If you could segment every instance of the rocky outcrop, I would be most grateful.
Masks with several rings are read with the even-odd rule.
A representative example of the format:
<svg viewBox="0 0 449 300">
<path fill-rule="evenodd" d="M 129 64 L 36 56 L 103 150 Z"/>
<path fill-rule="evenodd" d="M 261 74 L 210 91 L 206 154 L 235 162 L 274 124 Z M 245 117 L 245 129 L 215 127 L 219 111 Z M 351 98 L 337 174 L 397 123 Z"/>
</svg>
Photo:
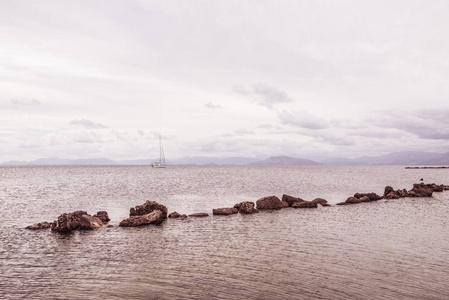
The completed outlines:
<svg viewBox="0 0 449 300">
<path fill-rule="evenodd" d="M 146 215 L 154 211 L 158 210 L 162 212 L 163 218 L 163 219 L 167 219 L 167 207 L 154 201 L 147 200 L 143 205 L 140 205 L 130 209 L 130 216 L 137 216 Z"/>
<path fill-rule="evenodd" d="M 159 225 L 165 220 L 163 211 L 158 210 L 153 210 L 153 211 L 147 214 L 143 215 L 137 215 L 131 216 L 127 219 L 124 220 L 120 222 L 119 226 L 124 227 L 135 227 L 145 225 Z"/>
<path fill-rule="evenodd" d="M 190 214 L 187 216 L 192 217 L 208 217 L 209 215 L 208 213 L 200 212 L 201 213 L 196 213 Z"/>
<path fill-rule="evenodd" d="M 278 197 L 274 196 L 269 196 L 258 199 L 256 202 L 257 209 L 262 210 L 276 210 L 288 207 L 288 203 L 280 200 Z"/>
<path fill-rule="evenodd" d="M 430 184 L 426 184 L 426 186 L 433 189 L 433 192 L 443 192 L 443 191 L 445 187 L 442 183 L 442 185 L 438 185 L 434 183 Z"/>
<path fill-rule="evenodd" d="M 387 199 L 399 199 L 401 197 L 399 192 L 395 191 L 391 186 L 386 186 L 384 190 L 384 198 Z"/>
<path fill-rule="evenodd" d="M 221 208 L 213 209 L 213 215 L 226 215 L 237 214 L 239 211 L 239 209 L 233 207 L 231 208 Z"/>
<path fill-rule="evenodd" d="M 103 222 L 97 217 L 92 216 L 88 215 L 82 215 L 79 219 L 79 229 L 84 230 L 91 230 L 102 227 L 103 226 Z"/>
<path fill-rule="evenodd" d="M 434 191 L 432 187 L 423 183 L 419 183 L 421 184 L 413 184 L 413 189 L 407 193 L 411 196 L 409 197 L 432 197 L 433 191 Z"/>
<path fill-rule="evenodd" d="M 304 201 L 302 202 L 297 202 L 293 203 L 292 208 L 317 208 L 318 206 L 319 205 L 315 202 L 309 201 Z"/>
<path fill-rule="evenodd" d="M 82 215 L 88 215 L 86 211 L 74 211 L 76 212 L 69 213 L 65 213 L 59 216 L 57 220 L 53 222 L 52 227 L 51 225 L 51 230 L 57 232 L 69 232 L 73 230 L 75 230 L 79 228 L 79 221 Z"/>
<path fill-rule="evenodd" d="M 328 202 L 328 201 L 322 198 L 315 198 L 315 199 L 311 201 L 311 202 L 319 204 L 323 206 L 327 206 Z"/>
<path fill-rule="evenodd" d="M 239 209 L 239 213 L 246 214 L 258 213 L 259 212 L 256 208 L 255 210 L 255 206 L 254 202 L 246 201 L 238 204 Z"/>
<path fill-rule="evenodd" d="M 179 217 L 180 220 L 183 220 L 187 218 L 187 215 L 185 214 L 181 214 Z"/>
<path fill-rule="evenodd" d="M 282 201 L 288 203 L 288 206 L 291 207 L 292 207 L 293 204 L 298 202 L 302 202 L 306 201 L 298 197 L 294 197 L 289 195 L 284 194 L 282 197 Z"/>
<path fill-rule="evenodd" d="M 175 211 L 171 213 L 168 215 L 168 218 L 178 218 L 182 215 Z"/>
<path fill-rule="evenodd" d="M 98 211 L 97 213 L 93 215 L 93 217 L 97 217 L 99 219 L 104 223 L 106 223 L 110 221 L 110 219 L 107 212 L 105 211 Z"/>
<path fill-rule="evenodd" d="M 361 202 L 371 202 L 372 200 L 367 196 L 364 196 L 357 199 L 360 199 Z"/>
<path fill-rule="evenodd" d="M 383 197 L 375 193 L 356 193 L 355 192 L 354 197 L 360 199 L 363 197 L 368 197 L 370 201 L 375 201 L 383 199 Z M 364 202 L 363 200 L 362 202 Z"/>
<path fill-rule="evenodd" d="M 348 197 L 346 201 L 335 204 L 338 205 L 344 205 L 357 204 L 362 202 L 361 199 L 360 199 L 353 197 Z"/>
<path fill-rule="evenodd" d="M 38 223 L 31 225 L 27 226 L 26 229 L 34 230 L 47 229 L 51 227 L 52 223 L 46 222 L 40 222 L 42 223 Z"/>
</svg>

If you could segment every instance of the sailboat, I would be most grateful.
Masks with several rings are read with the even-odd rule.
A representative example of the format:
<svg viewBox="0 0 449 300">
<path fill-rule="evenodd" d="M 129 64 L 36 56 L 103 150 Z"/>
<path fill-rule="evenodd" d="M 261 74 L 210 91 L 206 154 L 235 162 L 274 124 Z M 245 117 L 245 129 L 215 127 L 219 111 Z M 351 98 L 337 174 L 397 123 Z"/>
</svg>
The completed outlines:
<svg viewBox="0 0 449 300">
<path fill-rule="evenodd" d="M 161 135 L 159 135 L 159 148 L 160 152 L 159 161 L 153 163 L 152 166 L 154 168 L 166 168 L 166 166 L 164 154 L 162 146 L 161 137 Z"/>
</svg>

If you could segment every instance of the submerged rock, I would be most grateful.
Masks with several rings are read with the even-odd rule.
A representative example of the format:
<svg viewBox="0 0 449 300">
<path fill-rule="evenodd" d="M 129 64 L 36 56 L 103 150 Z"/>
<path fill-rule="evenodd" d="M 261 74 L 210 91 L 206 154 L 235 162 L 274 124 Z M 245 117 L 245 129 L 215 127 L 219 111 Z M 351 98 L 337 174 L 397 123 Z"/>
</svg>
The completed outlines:
<svg viewBox="0 0 449 300">
<path fill-rule="evenodd" d="M 227 215 L 236 214 L 240 211 L 236 208 L 232 207 L 233 208 L 221 208 L 213 209 L 213 215 Z"/>
<path fill-rule="evenodd" d="M 26 229 L 34 230 L 47 229 L 51 227 L 52 223 L 46 222 L 40 222 L 42 223 L 38 223 L 31 225 L 27 226 Z"/>
<path fill-rule="evenodd" d="M 130 216 L 135 216 L 146 215 L 154 211 L 158 210 L 162 212 L 163 218 L 163 219 L 167 219 L 167 207 L 154 201 L 147 200 L 143 205 L 140 205 L 130 209 Z"/>
<path fill-rule="evenodd" d="M 246 201 L 245 202 L 241 202 L 239 205 L 239 213 L 246 214 L 258 213 L 259 212 L 256 208 L 255 210 L 255 206 L 254 202 Z"/>
<path fill-rule="evenodd" d="M 302 200 L 304 199 L 298 197 L 294 197 L 289 195 L 284 194 L 282 197 L 282 201 L 288 203 L 288 206 L 291 207 L 292 207 L 293 204 L 299 202 L 303 202 L 306 200 Z"/>
<path fill-rule="evenodd" d="M 328 204 L 328 201 L 322 198 L 315 198 L 315 199 L 311 201 L 311 202 L 319 204 L 323 206 L 331 206 L 329 205 L 325 205 Z"/>
<path fill-rule="evenodd" d="M 164 213 L 159 210 L 156 210 L 144 215 L 131 216 L 127 219 L 126 219 L 120 222 L 119 226 L 124 227 L 135 227 L 145 225 L 157 225 L 161 224 L 164 220 Z"/>
<path fill-rule="evenodd" d="M 103 225 L 102 221 L 97 217 L 92 216 L 88 215 L 82 215 L 79 220 L 79 229 L 84 230 L 90 230 L 102 227 Z"/>
<path fill-rule="evenodd" d="M 190 214 L 187 216 L 192 217 L 208 217 L 209 215 L 208 213 L 200 212 L 201 213 L 196 213 Z"/>
<path fill-rule="evenodd" d="M 304 201 L 302 202 L 297 202 L 293 203 L 292 208 L 317 208 L 318 206 L 319 205 L 315 202 L 309 201 Z"/>
<path fill-rule="evenodd" d="M 180 220 L 183 220 L 187 218 L 187 215 L 183 214 L 182 213 L 179 217 Z"/>
<path fill-rule="evenodd" d="M 278 197 L 274 196 L 269 196 L 258 199 L 256 202 L 257 209 L 264 210 L 276 210 L 288 207 L 288 203 L 280 200 Z"/>
<path fill-rule="evenodd" d="M 99 219 L 104 223 L 106 223 L 110 221 L 110 219 L 107 212 L 105 211 L 98 211 L 97 213 L 93 215 L 93 217 L 97 217 Z"/>
<path fill-rule="evenodd" d="M 65 213 L 59 216 L 57 220 L 52 223 L 51 229 L 52 231 L 61 232 L 69 232 L 71 231 L 79 228 L 79 221 L 82 215 L 87 215 L 89 214 L 85 211 L 74 211 L 76 212 L 69 213 Z"/>
<path fill-rule="evenodd" d="M 182 215 L 175 211 L 171 213 L 168 215 L 168 218 L 178 218 Z"/>
</svg>

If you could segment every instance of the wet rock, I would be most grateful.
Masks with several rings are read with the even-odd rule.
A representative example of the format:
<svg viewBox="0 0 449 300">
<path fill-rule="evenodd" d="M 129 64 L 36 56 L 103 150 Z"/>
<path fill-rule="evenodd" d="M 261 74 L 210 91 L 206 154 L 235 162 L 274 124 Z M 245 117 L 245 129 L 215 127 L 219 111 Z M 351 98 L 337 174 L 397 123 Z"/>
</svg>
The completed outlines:
<svg viewBox="0 0 449 300">
<path fill-rule="evenodd" d="M 291 207 L 292 207 L 293 204 L 297 202 L 302 202 L 306 201 L 298 197 L 294 197 L 289 195 L 284 194 L 282 197 L 282 201 L 288 203 L 288 206 Z"/>
<path fill-rule="evenodd" d="M 438 185 L 434 183 L 430 184 L 427 184 L 426 186 L 433 189 L 433 192 L 443 192 L 444 189 L 444 185 Z"/>
<path fill-rule="evenodd" d="M 360 199 L 361 202 L 371 202 L 371 199 L 367 196 L 364 196 L 357 199 Z"/>
<path fill-rule="evenodd" d="M 84 230 L 91 230 L 102 227 L 103 225 L 102 221 L 97 217 L 92 216 L 88 215 L 82 215 L 79 220 L 79 229 Z"/>
<path fill-rule="evenodd" d="M 359 199 L 354 197 L 349 197 L 345 202 L 345 203 L 350 204 L 355 204 L 363 202 Z"/>
<path fill-rule="evenodd" d="M 432 197 L 433 189 L 433 188 L 423 183 L 419 183 L 421 184 L 413 184 L 413 189 L 407 193 L 413 197 Z"/>
<path fill-rule="evenodd" d="M 243 202 L 242 203 L 238 203 L 234 205 L 234 208 L 240 209 L 240 207 Z"/>
<path fill-rule="evenodd" d="M 192 217 L 208 217 L 209 215 L 208 213 L 200 212 L 201 213 L 196 213 L 190 214 L 187 216 Z"/>
<path fill-rule="evenodd" d="M 167 207 L 154 201 L 147 200 L 143 205 L 140 205 L 130 209 L 130 216 L 137 216 L 146 215 L 152 212 L 157 210 L 161 211 L 164 219 L 167 219 Z"/>
<path fill-rule="evenodd" d="M 292 208 L 317 208 L 318 206 L 318 204 L 314 202 L 310 201 L 304 201 L 302 202 L 297 202 L 293 203 Z"/>
<path fill-rule="evenodd" d="M 52 227 L 51 225 L 51 230 L 57 232 L 69 232 L 71 231 L 79 228 L 79 221 L 82 215 L 88 215 L 86 211 L 74 211 L 76 212 L 69 213 L 65 213 L 59 216 L 57 220 L 53 222 Z"/>
<path fill-rule="evenodd" d="M 394 190 L 391 186 L 386 186 L 384 190 L 384 198 L 387 199 L 399 199 L 401 197 L 399 192 Z"/>
<path fill-rule="evenodd" d="M 443 190 L 449 190 L 449 185 L 442 185 Z"/>
<path fill-rule="evenodd" d="M 178 218 L 182 215 L 175 211 L 171 213 L 168 215 L 168 218 Z"/>
<path fill-rule="evenodd" d="M 347 205 L 350 203 L 344 202 L 338 202 L 340 203 L 336 203 L 336 205 Z"/>
<path fill-rule="evenodd" d="M 320 204 L 324 207 L 330 207 L 331 205 L 327 203 Z"/>
<path fill-rule="evenodd" d="M 232 207 L 233 208 L 221 208 L 213 209 L 213 215 L 227 215 L 236 214 L 240 211 L 236 208 Z"/>
<path fill-rule="evenodd" d="M 179 217 L 180 220 L 183 220 L 187 218 L 187 215 L 183 214 L 182 213 Z"/>
<path fill-rule="evenodd" d="M 110 219 L 107 212 L 105 211 L 98 211 L 97 213 L 93 215 L 93 217 L 97 217 L 98 218 L 104 223 L 106 223 L 110 221 Z"/>
<path fill-rule="evenodd" d="M 409 195 L 406 189 L 401 189 L 403 190 L 397 190 L 396 193 L 401 198 L 405 197 L 409 197 Z"/>
<path fill-rule="evenodd" d="M 51 227 L 52 223 L 46 222 L 40 222 L 42 223 L 38 223 L 31 225 L 27 226 L 26 229 L 34 230 L 47 229 Z"/>
<path fill-rule="evenodd" d="M 359 199 L 366 196 L 367 197 L 371 200 L 369 201 L 375 201 L 383 199 L 383 197 L 375 193 L 357 193 L 353 195 L 355 196 L 354 197 Z"/>
<path fill-rule="evenodd" d="M 319 204 L 323 206 L 325 206 L 325 204 L 328 204 L 328 201 L 322 198 L 315 198 L 315 199 L 311 201 L 311 202 Z"/>
<path fill-rule="evenodd" d="M 255 209 L 255 205 L 254 202 L 246 201 L 239 204 L 239 213 L 246 214 L 250 214 L 259 212 Z"/>
<path fill-rule="evenodd" d="M 159 225 L 165 220 L 163 211 L 157 210 L 153 210 L 153 211 L 147 214 L 143 215 L 137 215 L 131 216 L 127 219 L 124 220 L 120 222 L 119 226 L 124 227 L 135 227 L 145 225 Z"/>
<path fill-rule="evenodd" d="M 110 228 L 114 227 L 112 226 L 114 225 L 108 225 L 105 227 Z"/>
<path fill-rule="evenodd" d="M 274 196 L 269 196 L 258 199 L 256 202 L 257 209 L 262 210 L 276 210 L 288 207 L 288 203 L 280 200 L 278 197 Z"/>
</svg>

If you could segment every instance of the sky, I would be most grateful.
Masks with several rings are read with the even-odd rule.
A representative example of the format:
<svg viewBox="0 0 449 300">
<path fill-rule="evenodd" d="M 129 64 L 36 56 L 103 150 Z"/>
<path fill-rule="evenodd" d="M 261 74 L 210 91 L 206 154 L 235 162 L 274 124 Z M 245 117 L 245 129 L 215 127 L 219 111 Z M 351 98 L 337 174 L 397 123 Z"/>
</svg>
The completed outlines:
<svg viewBox="0 0 449 300">
<path fill-rule="evenodd" d="M 158 137 L 161 133 L 167 160 L 190 156 L 237 157 L 263 157 L 282 155 L 312 159 L 327 157 L 356 157 L 402 151 L 426 151 L 443 153 L 449 150 L 449 1 L 393 1 L 314 1 L 250 1 L 175 1 L 97 0 L 33 1 L 1 0 L 0 5 L 0 162 L 12 160 L 31 160 L 44 157 L 74 158 L 145 159 L 158 157 Z"/>
</svg>

